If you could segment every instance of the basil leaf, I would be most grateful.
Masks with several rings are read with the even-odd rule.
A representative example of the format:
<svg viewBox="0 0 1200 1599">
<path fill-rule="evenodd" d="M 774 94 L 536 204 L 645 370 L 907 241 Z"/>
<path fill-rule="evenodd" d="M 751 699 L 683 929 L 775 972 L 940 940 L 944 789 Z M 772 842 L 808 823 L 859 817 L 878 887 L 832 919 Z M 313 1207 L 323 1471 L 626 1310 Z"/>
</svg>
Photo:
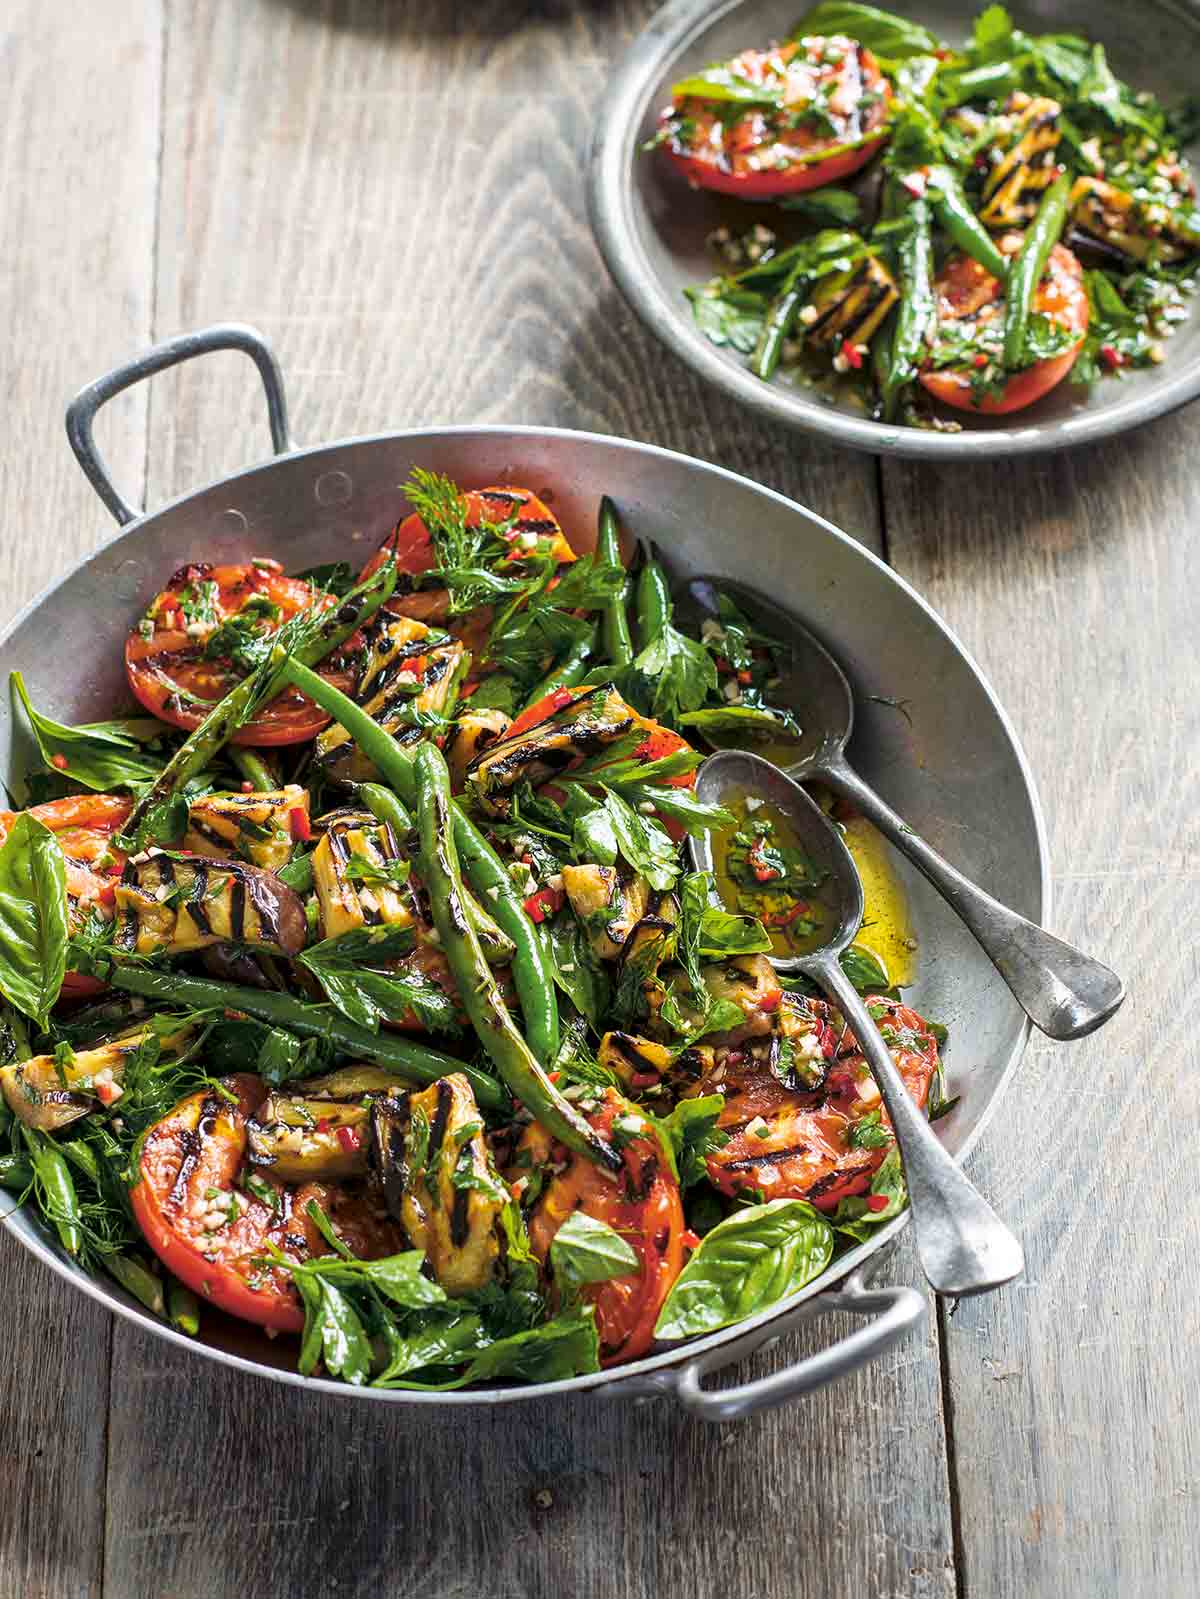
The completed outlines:
<svg viewBox="0 0 1200 1599">
<path fill-rule="evenodd" d="M 610 982 L 606 972 L 592 950 L 590 943 L 572 911 L 565 906 L 562 911 L 541 925 L 542 944 L 550 958 L 553 979 L 558 987 L 592 1026 L 598 1029 L 610 997 Z"/>
<path fill-rule="evenodd" d="M 808 221 L 853 226 L 860 221 L 862 209 L 860 197 L 851 191 L 834 188 L 830 188 L 786 197 L 779 202 L 781 208 L 799 213 Z"/>
<path fill-rule="evenodd" d="M 693 789 L 681 787 L 663 787 L 632 783 L 623 786 L 626 797 L 634 804 L 651 804 L 657 812 L 678 822 L 690 832 L 705 832 L 732 826 L 736 819 L 732 814 L 716 804 L 706 804 L 697 799 Z"/>
<path fill-rule="evenodd" d="M 610 815 L 603 805 L 596 805 L 575 818 L 572 841 L 580 860 L 610 866 L 615 864 L 619 851 L 618 843 Z"/>
<path fill-rule="evenodd" d="M 760 339 L 768 303 L 765 295 L 747 292 L 721 293 L 718 286 L 685 289 L 698 330 L 716 346 L 726 346 L 746 355 L 753 353 Z"/>
<path fill-rule="evenodd" d="M 675 83 L 671 90 L 672 98 L 677 100 L 685 98 L 779 109 L 783 107 L 782 82 L 778 82 L 774 88 L 769 88 L 729 69 L 728 64 L 718 63 Z"/>
<path fill-rule="evenodd" d="M 708 905 L 702 915 L 699 932 L 698 951 L 701 956 L 717 959 L 739 955 L 770 952 L 772 946 L 770 937 L 760 920 L 751 916 L 733 914 Z"/>
<path fill-rule="evenodd" d="M 28 813 L 17 815 L 0 851 L 0 993 L 18 1010 L 46 1028 L 50 1009 L 57 1000 L 65 973 L 68 936 L 66 875 L 64 855 L 52 832 Z"/>
<path fill-rule="evenodd" d="M 833 1227 L 840 1233 L 861 1242 L 865 1241 L 882 1225 L 890 1221 L 905 1209 L 908 1201 L 907 1190 L 899 1149 L 893 1147 L 875 1173 L 870 1192 L 872 1197 L 882 1195 L 887 1198 L 887 1205 L 877 1210 L 870 1209 L 866 1196 L 856 1196 L 841 1200 L 831 1219 Z"/>
<path fill-rule="evenodd" d="M 362 929 L 324 940 L 296 957 L 297 962 L 319 979 L 332 1005 L 355 1024 L 377 1031 L 382 1021 L 399 1021 L 412 1012 L 429 1029 L 452 1033 L 461 1032 L 461 1024 L 452 998 L 433 982 L 402 971 L 377 970 L 373 967 L 410 950 L 412 939 L 411 929 L 395 927 L 383 931 Z"/>
<path fill-rule="evenodd" d="M 844 971 L 856 988 L 862 993 L 885 991 L 889 986 L 888 975 L 879 960 L 872 952 L 857 944 L 853 944 L 841 955 L 840 962 Z"/>
<path fill-rule="evenodd" d="M 470 710 L 495 709 L 511 716 L 516 712 L 516 686 L 512 677 L 502 672 L 494 672 L 483 680 L 467 702 Z"/>
<path fill-rule="evenodd" d="M 681 715 L 678 722 L 684 727 L 694 727 L 703 732 L 707 731 L 736 733 L 752 738 L 766 739 L 793 736 L 785 721 L 771 711 L 745 706 L 701 708 Z"/>
<path fill-rule="evenodd" d="M 561 1224 L 550 1245 L 550 1263 L 556 1282 L 564 1289 L 574 1289 L 584 1284 L 599 1282 L 640 1272 L 641 1264 L 636 1252 L 610 1225 L 581 1211 L 575 1211 Z"/>
<path fill-rule="evenodd" d="M 833 1234 L 830 1225 L 814 1208 L 801 1200 L 779 1199 L 732 1214 L 706 1235 L 671 1290 L 656 1323 L 655 1337 L 675 1340 L 710 1332 L 745 1318 L 784 1299 L 821 1274 L 833 1253 Z"/>
<path fill-rule="evenodd" d="M 15 671 L 10 674 L 10 684 L 28 719 L 43 762 L 48 769 L 63 772 L 73 783 L 97 792 L 126 788 L 136 791 L 153 782 L 162 772 L 165 762 L 143 752 L 137 740 L 100 724 L 90 727 L 75 727 L 58 722 L 33 710 L 21 674 Z"/>
<path fill-rule="evenodd" d="M 940 42 L 928 29 L 907 19 L 866 4 L 855 3 L 851 0 L 824 0 L 802 18 L 790 34 L 793 39 L 816 36 L 846 35 L 864 45 L 878 55 L 895 61 L 916 55 L 932 55 L 941 48 Z"/>
<path fill-rule="evenodd" d="M 642 815 L 615 791 L 605 787 L 604 792 L 609 816 L 621 853 L 629 864 L 644 876 L 652 887 L 660 891 L 669 890 L 676 881 L 678 870 L 675 846 L 666 831 L 651 818 Z"/>
<path fill-rule="evenodd" d="M 425 1385 L 401 1381 L 407 1374 L 429 1367 L 454 1366 L 478 1349 L 485 1336 L 481 1318 L 472 1311 L 426 1317 L 414 1331 L 392 1340 L 388 1364 L 373 1381 L 372 1387 L 420 1387 Z"/>
<path fill-rule="evenodd" d="M 319 1325 L 324 1362 L 330 1373 L 356 1386 L 364 1384 L 369 1374 L 372 1357 L 371 1347 L 359 1315 L 348 1298 L 331 1282 L 322 1276 L 318 1280 L 320 1301 L 316 1316 Z"/>
<path fill-rule="evenodd" d="M 479 1353 L 461 1377 L 450 1386 L 457 1387 L 489 1378 L 507 1377 L 536 1382 L 548 1382 L 599 1370 L 598 1339 L 592 1306 L 583 1306 L 564 1313 L 541 1325 L 498 1341 Z"/>
<path fill-rule="evenodd" d="M 447 1296 L 438 1284 L 423 1274 L 424 1254 L 419 1250 L 411 1250 L 377 1260 L 355 1260 L 339 1262 L 328 1256 L 313 1266 L 321 1276 L 345 1287 L 367 1282 L 397 1305 L 407 1309 L 422 1309 L 445 1303 Z"/>
<path fill-rule="evenodd" d="M 725 1106 L 724 1096 L 719 1094 L 697 1098 L 680 1100 L 667 1118 L 648 1116 L 674 1174 L 685 1189 L 708 1177 L 705 1156 L 723 1147 L 728 1141 L 728 1134 L 718 1129 L 716 1123 Z"/>
</svg>

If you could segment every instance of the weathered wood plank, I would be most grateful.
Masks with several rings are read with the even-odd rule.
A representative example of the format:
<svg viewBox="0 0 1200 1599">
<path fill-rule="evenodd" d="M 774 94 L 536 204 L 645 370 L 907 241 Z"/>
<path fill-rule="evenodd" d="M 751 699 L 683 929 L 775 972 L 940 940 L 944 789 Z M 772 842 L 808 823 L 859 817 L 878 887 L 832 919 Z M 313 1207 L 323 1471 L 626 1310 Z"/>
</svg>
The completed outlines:
<svg viewBox="0 0 1200 1599">
<path fill-rule="evenodd" d="M 957 472 L 888 465 L 884 480 L 890 557 L 965 636 L 1013 715 L 1043 790 L 1055 874 L 1054 928 L 1109 960 L 1129 980 L 1131 995 L 1120 1015 L 1097 1037 L 1072 1046 L 1034 1045 L 972 1164 L 974 1175 L 1026 1240 L 1027 1279 L 1005 1293 L 960 1307 L 946 1329 L 966 1594 L 1194 1596 L 1200 1584 L 1194 1509 L 1200 1460 L 1192 1417 L 1199 1370 L 1193 1243 L 1200 1215 L 1192 1158 L 1196 1117 L 1189 1083 L 1197 970 L 1195 902 L 1200 846 L 1195 800 L 1200 759 L 1200 654 L 1194 620 L 1193 538 L 1200 502 L 1195 466 L 1198 418 L 1192 411 L 1096 449 L 1040 462 Z"/>
<path fill-rule="evenodd" d="M 0 359 L 5 375 L 5 439 L 0 465 L 5 525 L 0 551 L 3 620 L 113 529 L 71 458 L 62 429 L 63 404 L 75 388 L 145 341 L 149 333 L 161 48 L 158 4 L 103 0 L 51 16 L 37 0 L 15 0 L 6 7 L 0 37 L 5 91 L 0 109 L 0 234 L 6 242 L 0 269 Z M 0 1342 L 0 1587 L 2 1599 L 99 1593 L 102 1558 L 110 1318 L 5 1237 L 0 1238 L 0 1289 L 5 1335 Z M 142 483 L 144 399 L 136 396 L 117 402 L 101 433 L 125 488 L 137 495 Z"/>
<path fill-rule="evenodd" d="M 606 64 L 646 5 L 615 19 L 584 4 L 545 16 L 511 4 L 480 12 L 425 4 L 177 6 L 171 11 L 157 333 L 234 315 L 258 322 L 276 343 L 291 381 L 297 434 L 306 440 L 430 421 L 525 420 L 625 432 L 718 460 L 810 501 L 877 546 L 876 468 L 759 426 L 701 389 L 634 324 L 608 283 L 586 229 L 581 158 Z M 200 1599 L 240 1590 L 425 1595 L 680 1595 L 872 1593 L 940 1597 L 954 1590 L 936 1349 L 930 1339 L 787 1413 L 711 1432 L 660 1406 L 637 1410 L 596 1401 L 445 1418 L 320 1400 L 216 1370 L 122 1329 L 115 1346 L 106 1574 L 112 1593 L 186 1591 Z M 264 449 L 260 402 L 243 366 L 230 359 L 160 381 L 153 404 L 152 499 L 229 471 Z"/>
</svg>

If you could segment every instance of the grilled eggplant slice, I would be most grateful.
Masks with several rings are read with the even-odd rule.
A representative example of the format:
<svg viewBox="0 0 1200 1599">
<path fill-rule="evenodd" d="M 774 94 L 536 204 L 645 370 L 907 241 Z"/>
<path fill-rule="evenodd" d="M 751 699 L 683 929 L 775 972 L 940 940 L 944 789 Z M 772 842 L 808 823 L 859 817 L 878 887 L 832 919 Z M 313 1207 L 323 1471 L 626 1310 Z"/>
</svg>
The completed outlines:
<svg viewBox="0 0 1200 1599">
<path fill-rule="evenodd" d="M 432 630 L 419 620 L 382 614 L 365 629 L 369 657 L 354 697 L 364 710 L 402 743 L 415 742 L 423 736 L 422 728 L 407 723 L 410 711 L 449 715 L 471 658 L 463 645 L 439 630 Z M 368 782 L 378 775 L 373 764 L 363 756 L 344 729 L 336 723 L 323 731 L 316 741 L 315 759 L 329 777 L 344 782 Z"/>
<path fill-rule="evenodd" d="M 191 952 L 223 941 L 254 945 L 291 955 L 303 948 L 306 935 L 305 913 L 297 895 L 268 871 L 237 861 L 214 862 L 210 858 L 151 850 L 126 862 L 120 883 L 115 889 L 116 923 L 114 947 L 142 955 Z"/>
<path fill-rule="evenodd" d="M 761 954 L 738 957 L 720 964 L 703 967 L 705 986 L 714 999 L 731 1001 L 742 1010 L 745 1020 L 742 1025 L 717 1036 L 724 1042 L 732 1045 L 749 1038 L 763 1036 L 775 1030 L 782 994 L 778 977 L 768 958 Z"/>
<path fill-rule="evenodd" d="M 331 821 L 311 857 L 314 886 L 319 903 L 323 938 L 332 938 L 368 926 L 412 926 L 411 891 L 382 879 L 354 876 L 350 864 L 355 858 L 380 871 L 403 858 L 389 827 L 369 817 L 353 814 Z"/>
<path fill-rule="evenodd" d="M 296 784 L 289 784 L 279 790 L 212 794 L 191 804 L 183 846 L 190 853 L 221 859 L 236 857 L 268 870 L 277 871 L 291 860 L 294 845 L 293 812 L 308 813 L 308 793 Z"/>
<path fill-rule="evenodd" d="M 984 183 L 981 219 L 990 229 L 1024 227 L 1035 214 L 1044 191 L 1054 179 L 1057 170 L 1056 151 L 1060 136 L 1059 120 L 1062 106 L 1048 97 L 1036 97 L 1020 110 L 1009 114 L 1010 126 L 990 150 L 991 166 Z"/>
<path fill-rule="evenodd" d="M 1161 203 L 1145 203 L 1115 185 L 1094 177 L 1080 177 L 1074 183 L 1069 198 L 1069 210 L 1074 229 L 1083 241 L 1116 253 L 1131 263 L 1174 262 L 1200 250 L 1200 234 L 1185 224 L 1176 208 L 1166 203 L 1171 197 L 1164 195 Z"/>
<path fill-rule="evenodd" d="M 628 733 L 639 719 L 614 688 L 604 685 L 579 690 L 551 716 L 515 736 L 500 739 L 469 764 L 466 781 L 486 813 L 505 817 L 511 808 L 511 789 L 526 779 L 536 786 L 562 771 L 580 757 L 594 754 Z"/>
<path fill-rule="evenodd" d="M 465 787 L 469 766 L 505 735 L 513 719 L 498 709 L 486 709 L 466 710 L 457 717 L 450 732 L 445 751 L 455 791 L 459 792 Z"/>
<path fill-rule="evenodd" d="M 254 1165 L 268 1167 L 275 1176 L 291 1182 L 338 1180 L 366 1174 L 370 1101 L 365 1095 L 349 1099 L 271 1094 L 247 1124 L 249 1158 Z"/>
<path fill-rule="evenodd" d="M 808 305 L 801 310 L 799 320 L 806 340 L 823 347 L 835 345 L 862 346 L 868 344 L 898 299 L 899 292 L 894 278 L 878 257 L 871 255 L 848 270 L 831 274 L 820 280 Z"/>
<path fill-rule="evenodd" d="M 0 1068 L 0 1088 L 11 1111 L 25 1126 L 49 1133 L 57 1132 L 101 1105 L 112 1105 L 122 1097 L 122 1083 L 127 1062 L 151 1035 L 151 1029 L 138 1025 L 61 1063 L 52 1055 L 39 1056 Z M 191 1029 L 185 1028 L 159 1039 L 160 1055 L 179 1055 L 194 1036 Z"/>
<path fill-rule="evenodd" d="M 499 1250 L 497 1221 L 509 1198 L 492 1165 L 483 1136 L 483 1124 L 467 1078 L 456 1072 L 418 1093 L 381 1099 L 372 1107 L 371 1160 L 382 1186 L 389 1213 L 402 1225 L 414 1247 L 422 1249 L 437 1282 L 451 1295 L 481 1289 L 492 1279 Z"/>
<path fill-rule="evenodd" d="M 617 868 L 591 864 L 564 867 L 562 873 L 563 887 L 574 912 L 586 932 L 593 951 L 600 960 L 617 960 L 635 927 L 646 913 L 650 895 L 649 886 L 643 877 L 624 874 Z"/>
<path fill-rule="evenodd" d="M 597 1057 L 600 1064 L 615 1074 L 627 1090 L 636 1092 L 660 1081 L 670 1070 L 674 1051 L 668 1045 L 628 1032 L 611 1031 L 602 1036 Z"/>
</svg>

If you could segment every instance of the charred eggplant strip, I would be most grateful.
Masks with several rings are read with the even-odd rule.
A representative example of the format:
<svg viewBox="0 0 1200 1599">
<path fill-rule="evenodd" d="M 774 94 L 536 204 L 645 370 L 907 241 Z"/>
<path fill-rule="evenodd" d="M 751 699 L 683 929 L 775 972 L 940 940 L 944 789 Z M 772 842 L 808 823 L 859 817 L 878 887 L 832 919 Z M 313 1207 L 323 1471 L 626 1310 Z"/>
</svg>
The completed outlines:
<svg viewBox="0 0 1200 1599">
<path fill-rule="evenodd" d="M 603 750 L 632 729 L 636 715 L 610 684 L 580 690 L 550 716 L 517 735 L 501 739 L 469 765 L 466 782 L 484 811 L 495 816 L 507 816 L 511 807 L 510 789 L 526 779 L 536 786 L 554 776 L 578 758 Z"/>
<path fill-rule="evenodd" d="M 591 864 L 564 867 L 562 871 L 563 886 L 574 913 L 584 929 L 594 952 L 600 960 L 617 960 L 634 928 L 645 914 L 649 900 L 649 886 L 643 877 L 624 874 L 617 868 Z"/>
<path fill-rule="evenodd" d="M 294 1182 L 337 1180 L 364 1175 L 367 1168 L 369 1098 L 343 1099 L 320 1097 L 311 1090 L 305 1096 L 270 1095 L 247 1124 L 249 1158 L 254 1165 L 268 1167 L 277 1177 Z"/>
<path fill-rule="evenodd" d="M 150 1028 L 136 1027 L 92 1048 L 75 1053 L 61 1063 L 54 1055 L 38 1056 L 0 1068 L 0 1090 L 13 1115 L 27 1127 L 44 1132 L 56 1132 L 98 1108 L 116 1103 L 123 1095 L 122 1082 L 127 1061 L 152 1037 Z M 158 1041 L 161 1055 L 179 1055 L 192 1037 L 192 1030 L 185 1028 Z"/>
<path fill-rule="evenodd" d="M 565 1145 L 613 1171 L 621 1170 L 621 1156 L 553 1086 L 513 1021 L 466 914 L 461 897 L 462 878 L 454 834 L 449 775 L 444 757 L 434 744 L 425 743 L 414 759 L 421 873 L 429 893 L 434 922 L 461 999 L 483 1047 L 514 1096 Z"/>
<path fill-rule="evenodd" d="M 1175 207 L 1162 203 L 1145 203 L 1113 184 L 1094 177 L 1078 177 L 1069 192 L 1068 209 L 1073 226 L 1082 241 L 1116 253 L 1130 262 L 1147 263 L 1153 260 L 1168 263 L 1178 261 L 1200 249 L 1200 234 L 1180 218 Z"/>
<path fill-rule="evenodd" d="M 313 881 L 319 904 L 323 937 L 328 939 L 369 926 L 410 926 L 415 919 L 406 894 L 381 876 L 389 865 L 401 858 L 390 828 L 383 824 L 354 825 L 351 820 L 339 820 L 330 825 L 311 856 Z M 373 868 L 378 876 L 355 877 L 352 872 L 352 862 L 362 862 L 369 874 Z"/>
<path fill-rule="evenodd" d="M 846 346 L 860 347 L 868 344 L 900 296 L 895 280 L 878 256 L 869 255 L 846 271 L 830 274 L 820 280 L 807 306 L 800 310 L 798 318 L 807 341 L 821 347 Z"/>
<path fill-rule="evenodd" d="M 128 860 L 115 893 L 114 949 L 145 956 L 161 952 L 178 955 L 220 942 L 257 945 L 284 953 L 295 953 L 304 946 L 306 927 L 303 909 L 296 895 L 272 874 L 238 861 L 214 862 L 205 856 L 185 856 L 154 850 Z"/>
<path fill-rule="evenodd" d="M 308 814 L 308 794 L 299 785 L 289 784 L 282 788 L 244 793 L 214 793 L 192 803 L 182 847 L 192 853 L 223 859 L 234 856 L 275 872 L 290 861 L 294 844 L 294 813 Z"/>
<path fill-rule="evenodd" d="M 1036 212 L 1042 196 L 1057 175 L 1056 152 L 1061 135 L 1059 125 L 1062 108 L 1055 100 L 1037 96 L 1016 117 L 1007 140 L 992 147 L 992 165 L 984 184 L 980 219 L 992 229 L 1024 226 Z"/>
</svg>

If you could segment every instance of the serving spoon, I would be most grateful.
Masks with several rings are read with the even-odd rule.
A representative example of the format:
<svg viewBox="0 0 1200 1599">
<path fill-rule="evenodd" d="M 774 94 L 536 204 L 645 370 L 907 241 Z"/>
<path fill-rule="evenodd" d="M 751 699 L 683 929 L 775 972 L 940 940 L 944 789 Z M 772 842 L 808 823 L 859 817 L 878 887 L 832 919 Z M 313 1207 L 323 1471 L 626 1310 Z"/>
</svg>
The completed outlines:
<svg viewBox="0 0 1200 1599">
<path fill-rule="evenodd" d="M 848 680 L 835 659 L 792 615 L 743 585 L 724 578 L 700 577 L 689 580 L 679 597 L 679 610 L 694 624 L 719 617 L 718 594 L 728 595 L 752 621 L 760 621 L 791 650 L 791 660 L 777 694 L 779 702 L 795 710 L 803 726 L 795 757 L 782 768 L 796 783 L 819 780 L 847 801 L 911 861 L 964 921 L 1033 1023 L 1053 1040 L 1077 1039 L 1093 1031 L 1114 1015 L 1126 995 L 1122 981 L 1112 970 L 1006 907 L 963 875 L 916 833 L 849 764 L 844 753 L 854 728 L 854 699 Z"/>
<path fill-rule="evenodd" d="M 929 1283 L 940 1295 L 961 1296 L 991 1291 L 1022 1273 L 1024 1264 L 1021 1245 L 957 1166 L 914 1101 L 868 1008 L 841 967 L 839 957 L 859 932 L 864 912 L 864 894 L 857 868 L 838 831 L 799 784 L 762 757 L 730 749 L 709 756 L 699 769 L 695 794 L 704 804 L 748 796 L 766 800 L 783 813 L 801 849 L 823 875 L 822 890 L 833 928 L 823 944 L 807 954 L 770 958 L 777 971 L 803 973 L 836 1003 L 866 1057 L 888 1113 L 901 1152 L 915 1227 L 918 1256 Z M 689 837 L 690 854 L 697 869 L 711 872 L 714 866 L 709 834 Z"/>
</svg>

